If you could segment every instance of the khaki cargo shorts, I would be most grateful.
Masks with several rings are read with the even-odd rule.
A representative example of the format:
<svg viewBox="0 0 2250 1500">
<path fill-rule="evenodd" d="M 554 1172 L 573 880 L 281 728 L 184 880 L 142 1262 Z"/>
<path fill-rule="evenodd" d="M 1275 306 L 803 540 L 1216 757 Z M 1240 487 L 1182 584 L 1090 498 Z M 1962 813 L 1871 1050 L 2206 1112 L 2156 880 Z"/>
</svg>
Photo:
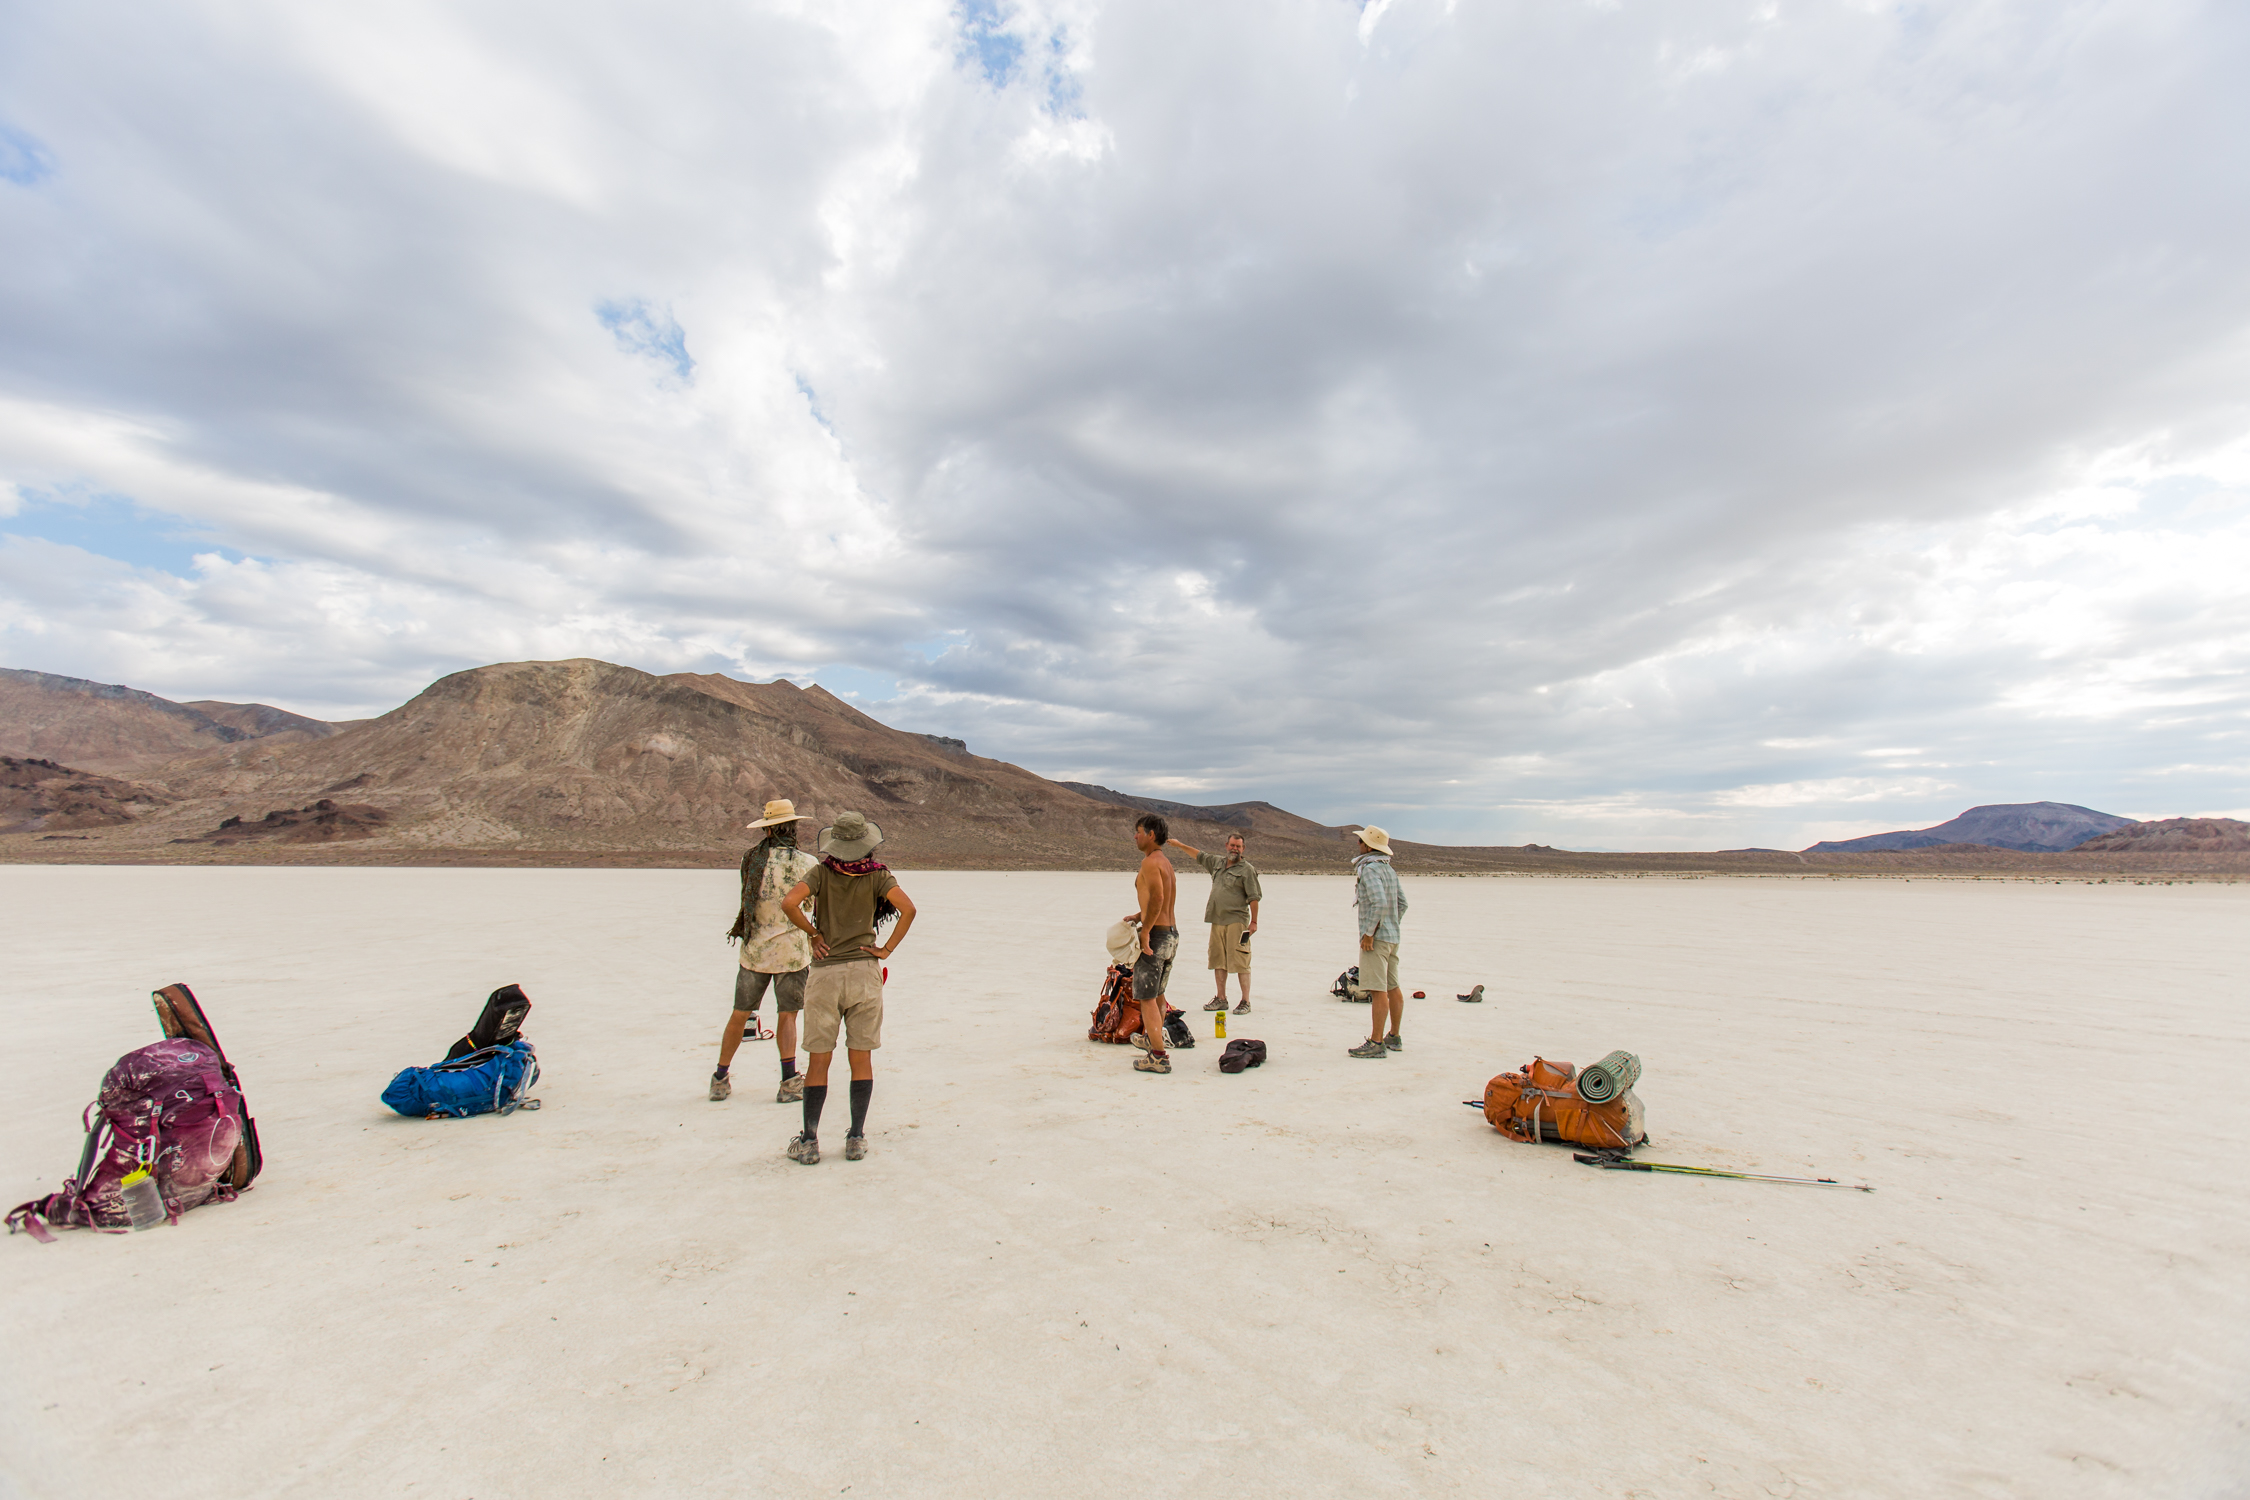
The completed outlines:
<svg viewBox="0 0 2250 1500">
<path fill-rule="evenodd" d="M 811 1055 L 834 1052 L 841 1031 L 848 1050 L 873 1050 L 880 1047 L 883 1012 L 883 988 L 880 962 L 872 959 L 811 967 L 804 991 L 804 1050 Z"/>
<path fill-rule="evenodd" d="M 1398 944 L 1377 939 L 1371 950 L 1361 950 L 1358 955 L 1358 987 L 1365 991 L 1389 991 L 1401 988 L 1399 977 Z"/>
<path fill-rule="evenodd" d="M 1251 946 L 1244 936 L 1246 923 L 1211 924 L 1209 928 L 1208 969 L 1222 973 L 1249 973 L 1251 968 Z"/>
</svg>

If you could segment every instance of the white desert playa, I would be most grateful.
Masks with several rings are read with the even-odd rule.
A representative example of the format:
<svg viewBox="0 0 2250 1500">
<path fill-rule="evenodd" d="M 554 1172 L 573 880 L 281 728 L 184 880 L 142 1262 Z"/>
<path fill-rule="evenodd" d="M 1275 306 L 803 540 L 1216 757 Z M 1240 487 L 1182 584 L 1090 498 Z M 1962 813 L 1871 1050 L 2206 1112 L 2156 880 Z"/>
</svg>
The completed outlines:
<svg viewBox="0 0 2250 1500">
<path fill-rule="evenodd" d="M 1128 1050 L 1084 1042 L 1109 923 L 1131 898 L 1127 850 L 1115 875 L 900 873 L 924 915 L 894 960 L 867 1161 L 786 1162 L 796 1109 L 772 1103 L 770 1049 L 744 1047 L 732 1101 L 703 1097 L 732 983 L 733 872 L 0 867 L 9 930 L 0 1173 L 10 1203 L 52 1190 L 78 1159 L 77 1115 L 114 1057 L 157 1036 L 146 992 L 174 979 L 196 987 L 243 1075 L 268 1155 L 254 1191 L 151 1233 L 1 1242 L 0 1496 L 165 1495 L 1444 1496 L 2229 1497 L 2250 1472 L 2250 1195 L 2243 1192 L 2250 1040 L 2241 958 L 2250 887 L 1761 880 L 1407 879 L 1405 1052 L 1347 1059 L 1366 1015 L 1325 995 L 1352 953 L 1348 879 L 1269 878 L 1253 1013 L 1228 1022 L 1271 1048 L 1263 1069 L 1221 1076 L 1193 968 L 1174 987 L 1205 1040 L 1167 1078 L 1132 1073 Z M 1617 1047 L 1641 1055 L 1653 1159 L 1868 1182 L 1874 1193 L 1598 1171 L 1500 1137 L 1461 1102 L 1537 1052 L 1585 1064 Z M 541 1112 L 436 1123 L 393 1117 L 376 1097 L 397 1068 L 436 1059 L 492 987 L 522 982 L 544 1071 Z"/>
</svg>

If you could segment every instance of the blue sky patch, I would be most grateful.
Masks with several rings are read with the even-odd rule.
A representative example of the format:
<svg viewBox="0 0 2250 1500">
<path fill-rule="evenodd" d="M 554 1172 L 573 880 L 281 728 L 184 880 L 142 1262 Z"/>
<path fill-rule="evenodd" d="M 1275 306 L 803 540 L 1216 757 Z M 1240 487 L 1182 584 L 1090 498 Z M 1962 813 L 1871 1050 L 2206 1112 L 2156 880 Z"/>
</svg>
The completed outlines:
<svg viewBox="0 0 2250 1500">
<path fill-rule="evenodd" d="M 644 355 L 669 365 L 682 381 L 691 380 L 695 362 L 686 350 L 684 330 L 668 310 L 657 311 L 644 298 L 601 302 L 594 310 L 599 322 L 613 334 L 620 348 L 627 352 Z"/>
<path fill-rule="evenodd" d="M 133 566 L 154 569 L 184 577 L 193 576 L 195 554 L 218 552 L 237 558 L 241 556 L 212 542 L 199 521 L 145 509 L 125 497 L 103 493 L 84 500 L 65 500 L 45 491 L 21 490 L 23 505 L 16 516 L 0 518 L 0 532 L 71 547 Z"/>
<path fill-rule="evenodd" d="M 894 678 L 851 666 L 833 665 L 819 668 L 809 679 L 828 691 L 862 706 L 891 701 L 899 695 L 899 682 Z"/>
<path fill-rule="evenodd" d="M 995 0 L 963 0 L 956 11 L 963 45 L 959 54 L 963 60 L 974 58 L 983 77 L 995 88 L 1006 89 L 1020 70 L 1024 48 L 1023 40 L 1006 29 L 1007 15 Z"/>
<path fill-rule="evenodd" d="M 52 175 L 54 168 L 53 154 L 36 138 L 11 126 L 0 122 L 0 178 L 24 186 L 32 185 Z"/>
</svg>

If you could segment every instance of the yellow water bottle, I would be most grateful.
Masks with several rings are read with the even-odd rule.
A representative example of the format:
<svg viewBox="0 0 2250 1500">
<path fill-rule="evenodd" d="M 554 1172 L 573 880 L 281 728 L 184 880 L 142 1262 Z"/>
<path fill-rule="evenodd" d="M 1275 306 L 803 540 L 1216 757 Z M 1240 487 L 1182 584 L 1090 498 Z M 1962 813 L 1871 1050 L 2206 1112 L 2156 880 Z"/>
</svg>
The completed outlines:
<svg viewBox="0 0 2250 1500">
<path fill-rule="evenodd" d="M 1224 1039 L 1226 1035 L 1226 1026 L 1227 1012 L 1223 1008 L 1214 1015 L 1215 1027 L 1214 1035 L 1216 1039 Z"/>
</svg>

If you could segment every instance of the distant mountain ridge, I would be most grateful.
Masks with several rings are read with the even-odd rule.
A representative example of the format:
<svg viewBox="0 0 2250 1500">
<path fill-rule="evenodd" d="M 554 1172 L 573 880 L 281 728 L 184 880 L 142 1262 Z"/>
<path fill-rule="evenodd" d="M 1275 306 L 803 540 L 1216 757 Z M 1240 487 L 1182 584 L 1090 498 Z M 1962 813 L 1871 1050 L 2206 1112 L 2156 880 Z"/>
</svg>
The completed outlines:
<svg viewBox="0 0 2250 1500">
<path fill-rule="evenodd" d="M 266 705 L 202 701 L 183 704 L 129 687 L 22 669 L 0 669 L 0 755 L 53 761 L 76 770 L 111 776 L 128 776 L 177 759 L 248 740 L 299 741 L 324 738 L 337 732 L 336 726 Z"/>
<path fill-rule="evenodd" d="M 326 800 L 384 811 L 384 819 L 358 818 L 342 836 L 372 847 L 591 851 L 728 848 L 751 840 L 743 826 L 768 799 L 787 798 L 815 819 L 857 809 L 883 826 L 893 855 L 910 863 L 1042 868 L 1131 861 L 1131 807 L 1118 792 L 1098 799 L 1005 762 L 976 755 L 960 739 L 889 728 L 817 686 L 747 682 L 716 674 L 656 675 L 592 659 L 497 664 L 449 674 L 395 710 L 316 740 L 246 739 L 155 767 L 149 782 L 183 801 L 161 820 L 174 839 L 229 844 L 246 828 Z M 1339 834 L 1261 802 L 1227 810 L 1224 825 L 1200 819 L 1194 808 L 1177 818 L 1182 836 L 1200 845 L 1220 842 L 1224 826 L 1255 831 L 1264 849 L 1338 859 Z"/>
<path fill-rule="evenodd" d="M 2061 852 L 2075 848 L 2091 838 L 2128 825 L 2134 820 L 2071 804 L 2045 801 L 2020 804 L 1996 804 L 1973 807 L 1950 821 L 1926 829 L 1891 832 L 1838 841 L 1822 841 L 1806 848 L 1803 853 L 1853 853 L 1926 849 L 1947 845 L 1981 845 L 2024 852 Z"/>
<path fill-rule="evenodd" d="M 2087 840 L 2077 851 L 2091 853 L 2209 853 L 2250 851 L 2250 822 L 2223 818 L 2176 818 L 2133 823 Z"/>
</svg>

